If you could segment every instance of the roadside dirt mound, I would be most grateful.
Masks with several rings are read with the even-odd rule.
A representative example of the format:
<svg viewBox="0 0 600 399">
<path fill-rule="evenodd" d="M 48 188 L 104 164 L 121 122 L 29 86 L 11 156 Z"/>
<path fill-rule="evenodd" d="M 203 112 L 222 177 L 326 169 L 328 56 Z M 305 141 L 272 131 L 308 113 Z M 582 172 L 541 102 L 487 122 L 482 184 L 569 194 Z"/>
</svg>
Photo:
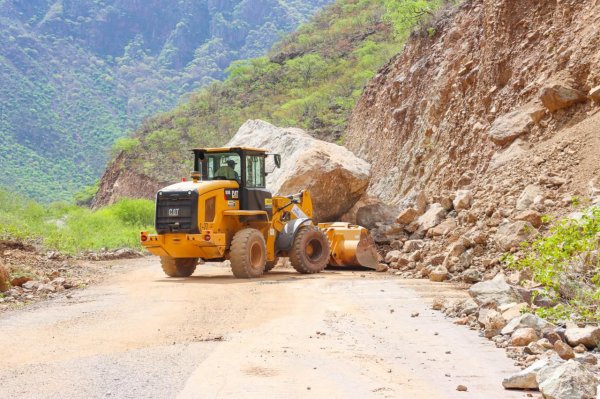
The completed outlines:
<svg viewBox="0 0 600 399">
<path fill-rule="evenodd" d="M 140 252 L 126 249 L 86 254 L 81 260 L 53 251 L 44 252 L 37 249 L 33 246 L 23 242 L 1 240 L 0 245 L 0 299 L 0 312 L 42 300 L 62 296 L 71 296 L 70 292 L 76 288 L 82 288 L 101 280 L 112 271 L 100 263 L 99 264 L 87 262 L 89 260 L 123 259 L 141 256 Z"/>
</svg>

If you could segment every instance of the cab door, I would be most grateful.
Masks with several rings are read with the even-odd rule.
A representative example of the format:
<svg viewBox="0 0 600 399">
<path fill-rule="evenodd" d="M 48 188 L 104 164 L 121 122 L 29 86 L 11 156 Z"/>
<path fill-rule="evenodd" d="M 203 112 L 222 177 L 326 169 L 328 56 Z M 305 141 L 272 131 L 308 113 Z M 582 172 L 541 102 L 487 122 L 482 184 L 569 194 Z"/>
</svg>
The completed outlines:
<svg viewBox="0 0 600 399">
<path fill-rule="evenodd" d="M 259 210 L 266 211 L 270 218 L 272 215 L 272 195 L 270 191 L 266 189 L 265 166 L 265 154 L 255 155 L 248 154 L 244 158 L 245 163 L 242 174 L 241 205 L 241 209 L 246 210 Z"/>
</svg>

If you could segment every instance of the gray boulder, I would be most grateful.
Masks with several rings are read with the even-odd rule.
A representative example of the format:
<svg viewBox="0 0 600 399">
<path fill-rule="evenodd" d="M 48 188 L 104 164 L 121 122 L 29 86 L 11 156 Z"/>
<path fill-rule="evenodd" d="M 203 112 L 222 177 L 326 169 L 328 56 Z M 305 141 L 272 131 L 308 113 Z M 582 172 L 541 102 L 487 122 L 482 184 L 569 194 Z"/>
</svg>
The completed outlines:
<svg viewBox="0 0 600 399">
<path fill-rule="evenodd" d="M 537 375 L 540 370 L 548 366 L 548 362 L 545 360 L 539 360 L 527 368 L 503 380 L 502 384 L 505 389 L 538 389 Z"/>
<path fill-rule="evenodd" d="M 598 378 L 579 363 L 573 360 L 567 362 L 555 364 L 542 368 L 537 375 L 537 380 L 539 388 L 545 399 L 596 399 L 596 388 L 599 383 Z"/>
<path fill-rule="evenodd" d="M 504 275 L 499 274 L 493 279 L 475 284 L 469 288 L 469 293 L 477 304 L 483 304 L 487 302 L 494 302 L 499 305 L 521 302 L 521 299 L 511 286 L 506 283 Z"/>
<path fill-rule="evenodd" d="M 293 194 L 305 189 L 309 190 L 314 204 L 314 218 L 318 221 L 329 221 L 336 220 L 352 208 L 365 192 L 370 180 L 370 165 L 342 146 L 315 139 L 301 129 L 289 128 L 284 129 L 260 120 L 250 120 L 242 125 L 234 137 L 227 143 L 227 147 L 241 146 L 263 148 L 282 155 L 282 166 L 277 170 L 268 160 L 266 169 L 273 172 L 267 175 L 267 187 L 275 193 L 282 195 Z M 391 214 L 391 220 L 397 216 L 397 210 Z"/>
<path fill-rule="evenodd" d="M 548 328 L 552 328 L 556 326 L 535 315 L 530 313 L 526 313 L 515 318 L 509 321 L 507 325 L 502 329 L 501 334 L 511 334 L 518 329 L 523 328 L 533 328 L 539 335 L 542 330 Z"/>
</svg>

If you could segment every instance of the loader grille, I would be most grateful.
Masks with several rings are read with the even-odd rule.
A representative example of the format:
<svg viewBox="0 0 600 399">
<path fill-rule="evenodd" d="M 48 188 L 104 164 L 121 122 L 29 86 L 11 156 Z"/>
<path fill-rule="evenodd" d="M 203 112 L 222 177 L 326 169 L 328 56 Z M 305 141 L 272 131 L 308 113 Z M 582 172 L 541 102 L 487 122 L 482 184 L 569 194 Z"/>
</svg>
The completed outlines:
<svg viewBox="0 0 600 399">
<path fill-rule="evenodd" d="M 158 234 L 173 233 L 178 233 L 197 234 L 198 232 L 197 223 L 198 193 L 194 191 L 172 192 L 164 191 L 157 194 L 156 204 L 155 225 L 156 230 Z"/>
</svg>

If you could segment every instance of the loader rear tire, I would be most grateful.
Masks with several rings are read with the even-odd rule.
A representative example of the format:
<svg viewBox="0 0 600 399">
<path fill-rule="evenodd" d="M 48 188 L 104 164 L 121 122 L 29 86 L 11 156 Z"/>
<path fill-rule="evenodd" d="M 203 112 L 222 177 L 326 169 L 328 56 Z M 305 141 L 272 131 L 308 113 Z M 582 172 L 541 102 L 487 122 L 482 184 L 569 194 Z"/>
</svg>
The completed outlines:
<svg viewBox="0 0 600 399">
<path fill-rule="evenodd" d="M 327 266 L 330 255 L 330 246 L 328 238 L 322 230 L 317 227 L 311 226 L 307 226 L 301 228 L 296 235 L 289 256 L 290 262 L 296 271 L 303 274 L 311 274 L 320 272 Z"/>
<path fill-rule="evenodd" d="M 272 270 L 277 264 L 279 260 L 279 258 L 277 257 L 272 261 L 267 261 L 266 264 L 265 268 L 265 272 L 268 272 Z"/>
<path fill-rule="evenodd" d="M 191 276 L 194 272 L 198 263 L 198 258 L 183 258 L 161 257 L 161 265 L 165 274 L 171 277 L 187 277 Z"/>
<path fill-rule="evenodd" d="M 247 228 L 237 232 L 234 236 L 231 244 L 230 259 L 232 271 L 236 278 L 252 278 L 259 277 L 265 272 L 266 264 L 266 246 L 264 238 L 260 231 L 252 228 Z"/>
</svg>

